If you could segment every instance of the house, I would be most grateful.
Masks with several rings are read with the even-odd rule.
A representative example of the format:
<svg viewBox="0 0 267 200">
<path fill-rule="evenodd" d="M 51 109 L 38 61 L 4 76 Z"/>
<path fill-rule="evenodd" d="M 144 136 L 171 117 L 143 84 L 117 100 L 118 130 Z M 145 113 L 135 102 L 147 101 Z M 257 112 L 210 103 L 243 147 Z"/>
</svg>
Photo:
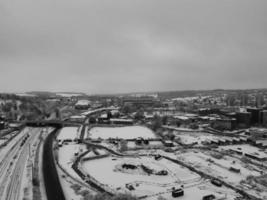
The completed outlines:
<svg viewBox="0 0 267 200">
<path fill-rule="evenodd" d="M 122 168 L 127 169 L 131 169 L 132 170 L 137 169 L 137 166 L 130 164 L 124 164 L 123 163 Z"/>
<path fill-rule="evenodd" d="M 165 146 L 168 147 L 174 147 L 174 143 L 170 140 L 165 140 L 164 143 Z"/>
</svg>

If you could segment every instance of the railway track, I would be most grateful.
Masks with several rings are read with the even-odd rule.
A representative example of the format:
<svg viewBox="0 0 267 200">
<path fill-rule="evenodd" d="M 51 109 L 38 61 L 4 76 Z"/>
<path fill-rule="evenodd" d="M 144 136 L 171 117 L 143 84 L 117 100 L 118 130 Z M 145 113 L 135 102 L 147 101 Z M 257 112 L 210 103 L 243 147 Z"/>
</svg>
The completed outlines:
<svg viewBox="0 0 267 200">
<path fill-rule="evenodd" d="M 12 172 L 14 166 L 14 162 L 16 162 L 16 158 L 18 155 L 21 149 L 19 144 L 20 144 L 21 141 L 19 139 L 10 149 L 7 153 L 2 161 L 1 160 L 0 167 L 0 197 L 4 197 L 3 196 L 6 186 L 6 184 L 8 180 L 8 178 Z"/>
<path fill-rule="evenodd" d="M 39 139 L 40 133 L 41 133 L 39 129 L 33 130 L 34 129 L 29 129 L 29 133 L 30 133 L 29 137 L 23 145 L 22 145 L 21 141 L 16 142 L 15 146 L 12 150 L 8 152 L 8 156 L 5 159 L 5 161 L 1 167 L 0 175 L 2 178 L 1 186 L 0 191 L 0 196 L 2 197 L 6 197 L 3 199 L 8 200 L 17 200 L 22 199 L 21 194 L 20 194 L 22 190 L 22 183 L 23 179 L 24 171 L 26 167 L 27 161 L 30 155 L 29 153 L 29 149 L 32 144 L 34 144 L 35 141 Z M 11 163 L 12 161 L 12 168 L 8 168 L 9 165 L 6 163 Z M 12 159 L 14 158 L 14 155 L 16 159 Z"/>
</svg>

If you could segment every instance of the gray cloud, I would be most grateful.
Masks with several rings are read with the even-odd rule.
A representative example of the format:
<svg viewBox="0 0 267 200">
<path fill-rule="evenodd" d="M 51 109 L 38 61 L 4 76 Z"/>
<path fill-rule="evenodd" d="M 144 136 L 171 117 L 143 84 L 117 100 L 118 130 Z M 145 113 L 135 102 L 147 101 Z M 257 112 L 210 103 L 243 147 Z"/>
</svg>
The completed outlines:
<svg viewBox="0 0 267 200">
<path fill-rule="evenodd" d="M 5 0 L 0 3 L 0 91 L 7 91 L 50 90 L 55 91 L 81 91 L 91 93 L 103 93 L 154 90 L 229 88 L 243 88 L 266 87 L 267 81 L 265 77 L 267 73 L 266 61 L 267 49 L 267 2 L 263 0 L 238 0 L 234 1 L 226 0 L 219 1 L 207 0 L 196 1 L 190 0 L 160 0 L 92 0 L 88 1 L 82 0 L 15 0 L 11 1 Z"/>
</svg>

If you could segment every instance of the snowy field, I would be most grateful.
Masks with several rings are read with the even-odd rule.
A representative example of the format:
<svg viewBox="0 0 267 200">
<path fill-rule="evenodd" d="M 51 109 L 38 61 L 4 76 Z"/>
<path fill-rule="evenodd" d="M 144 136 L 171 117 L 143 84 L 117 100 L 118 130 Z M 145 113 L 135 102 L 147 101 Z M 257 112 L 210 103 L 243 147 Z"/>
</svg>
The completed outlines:
<svg viewBox="0 0 267 200">
<path fill-rule="evenodd" d="M 83 94 L 79 93 L 56 93 L 56 95 L 63 97 L 75 97 L 80 96 Z"/>
<path fill-rule="evenodd" d="M 175 136 L 179 138 L 181 143 L 186 144 L 190 144 L 197 143 L 198 145 L 202 145 L 202 142 L 206 142 L 222 140 L 229 140 L 233 139 L 233 138 L 225 136 L 218 136 L 211 134 L 203 132 L 178 132 L 174 131 Z"/>
<path fill-rule="evenodd" d="M 74 144 L 70 144 L 66 145 L 63 145 L 63 146 L 59 148 L 58 153 L 58 162 L 61 167 L 68 173 L 73 177 L 77 179 L 81 179 L 80 178 L 72 168 L 72 164 L 74 163 L 76 157 L 75 154 L 76 153 L 80 154 L 81 153 L 85 151 L 86 151 L 86 145 Z"/>
<path fill-rule="evenodd" d="M 207 134 L 202 135 L 202 133 L 188 133 L 182 134 L 182 133 L 180 134 L 175 134 L 180 138 L 181 142 L 181 143 L 185 144 L 189 144 L 196 143 L 201 144 L 202 142 L 212 140 L 217 138 L 213 136 L 215 135 Z"/>
<path fill-rule="evenodd" d="M 156 138 L 156 137 L 152 130 L 142 126 L 128 126 L 124 127 L 98 127 L 92 128 L 89 132 L 89 136 L 87 137 L 94 139 L 100 138 L 104 139 L 113 138 L 132 139 L 140 137 L 147 139 L 150 138 Z"/>
<path fill-rule="evenodd" d="M 89 188 L 84 186 L 84 185 L 79 184 L 79 187 L 80 189 L 78 194 L 76 190 L 75 192 L 74 186 L 76 186 L 78 185 L 76 181 L 70 177 L 68 176 L 66 176 L 65 172 L 59 167 L 57 165 L 58 176 L 59 174 L 60 179 L 60 183 L 62 187 L 64 195 L 66 200 L 79 200 L 83 199 L 83 192 L 88 192 L 91 194 L 95 194 L 97 193 L 93 190 Z"/>
<path fill-rule="evenodd" d="M 188 152 L 181 154 L 177 159 L 182 160 L 198 168 L 207 173 L 207 172 L 214 176 L 218 177 L 223 179 L 229 183 L 237 185 L 242 180 L 246 179 L 246 177 L 250 175 L 255 176 L 260 176 L 260 173 L 256 170 L 250 167 L 250 169 L 243 163 L 237 159 L 227 156 L 225 156 L 221 159 L 217 159 L 209 155 L 202 152 Z M 240 169 L 240 173 L 233 172 L 229 170 L 230 166 L 235 168 Z"/>
<path fill-rule="evenodd" d="M 78 139 L 80 136 L 80 127 L 65 127 L 61 129 L 60 132 L 57 137 L 58 140 L 62 140 L 71 139 L 71 140 Z"/>
<path fill-rule="evenodd" d="M 175 186 L 190 184 L 202 181 L 200 176 L 181 166 L 164 159 L 161 159 L 157 161 L 152 157 L 143 156 L 141 157 L 131 158 L 127 158 L 109 157 L 88 161 L 82 163 L 82 167 L 84 171 L 94 177 L 96 180 L 105 185 L 107 185 L 114 190 L 122 192 L 128 191 L 125 186 L 127 184 L 132 184 L 135 188 L 135 190 L 131 191 L 133 195 L 141 196 L 146 195 L 153 195 L 156 193 L 165 192 L 171 188 Z M 166 170 L 169 174 L 165 176 L 156 175 L 154 174 L 150 175 L 137 171 L 131 171 L 123 172 L 118 170 L 118 166 L 121 166 L 126 163 L 131 164 L 137 166 L 144 165 L 152 169 L 157 171 Z"/>
<path fill-rule="evenodd" d="M 267 198 L 267 192 L 257 192 L 257 188 L 248 190 L 247 186 L 246 186 L 240 182 L 245 182 L 248 176 L 252 176 L 257 177 L 262 175 L 260 169 L 256 166 L 252 165 L 248 163 L 244 163 L 238 159 L 230 156 L 225 156 L 221 159 L 217 159 L 208 154 L 207 152 L 195 151 L 194 152 L 190 151 L 191 152 L 185 152 L 178 155 L 177 159 L 191 165 L 197 169 L 218 178 L 223 180 L 228 183 L 234 186 L 242 188 L 252 195 L 263 198 L 262 197 Z M 234 172 L 229 170 L 230 166 L 236 169 L 240 169 L 240 172 Z"/>
<path fill-rule="evenodd" d="M 223 187 L 219 188 L 213 185 L 207 180 L 202 179 L 199 175 L 193 172 L 188 169 L 174 163 L 165 159 L 155 160 L 154 157 L 149 157 L 141 156 L 143 157 L 129 158 L 108 157 L 96 160 L 87 161 L 82 164 L 83 170 L 92 176 L 98 181 L 104 185 L 109 187 L 118 192 L 130 192 L 138 197 L 147 196 L 147 200 L 157 200 L 159 196 L 161 196 L 167 199 L 178 199 L 176 198 L 172 198 L 171 193 L 171 188 L 174 187 L 178 188 L 182 185 L 184 185 L 185 196 L 178 198 L 184 200 L 200 200 L 204 195 L 214 194 L 219 200 L 219 198 L 231 200 L 238 196 L 234 191 Z M 120 166 L 125 163 L 137 165 L 142 164 L 156 170 L 166 170 L 169 174 L 166 176 L 148 175 L 140 173 L 127 173 L 117 170 L 117 166 Z M 129 191 L 125 186 L 126 184 L 130 184 L 134 186 L 135 190 Z"/>
</svg>

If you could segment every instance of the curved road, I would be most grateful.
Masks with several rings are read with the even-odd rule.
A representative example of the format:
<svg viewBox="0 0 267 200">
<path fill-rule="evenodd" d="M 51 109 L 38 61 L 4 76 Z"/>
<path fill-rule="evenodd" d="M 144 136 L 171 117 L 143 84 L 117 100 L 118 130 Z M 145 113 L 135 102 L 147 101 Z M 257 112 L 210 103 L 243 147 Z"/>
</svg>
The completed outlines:
<svg viewBox="0 0 267 200">
<path fill-rule="evenodd" d="M 45 185 L 47 197 L 48 200 L 65 200 L 65 198 L 60 182 L 58 175 L 54 158 L 53 149 L 53 143 L 54 135 L 57 133 L 58 129 L 55 129 L 54 131 L 50 133 L 46 140 L 44 144 L 43 159 L 43 172 Z"/>
</svg>

